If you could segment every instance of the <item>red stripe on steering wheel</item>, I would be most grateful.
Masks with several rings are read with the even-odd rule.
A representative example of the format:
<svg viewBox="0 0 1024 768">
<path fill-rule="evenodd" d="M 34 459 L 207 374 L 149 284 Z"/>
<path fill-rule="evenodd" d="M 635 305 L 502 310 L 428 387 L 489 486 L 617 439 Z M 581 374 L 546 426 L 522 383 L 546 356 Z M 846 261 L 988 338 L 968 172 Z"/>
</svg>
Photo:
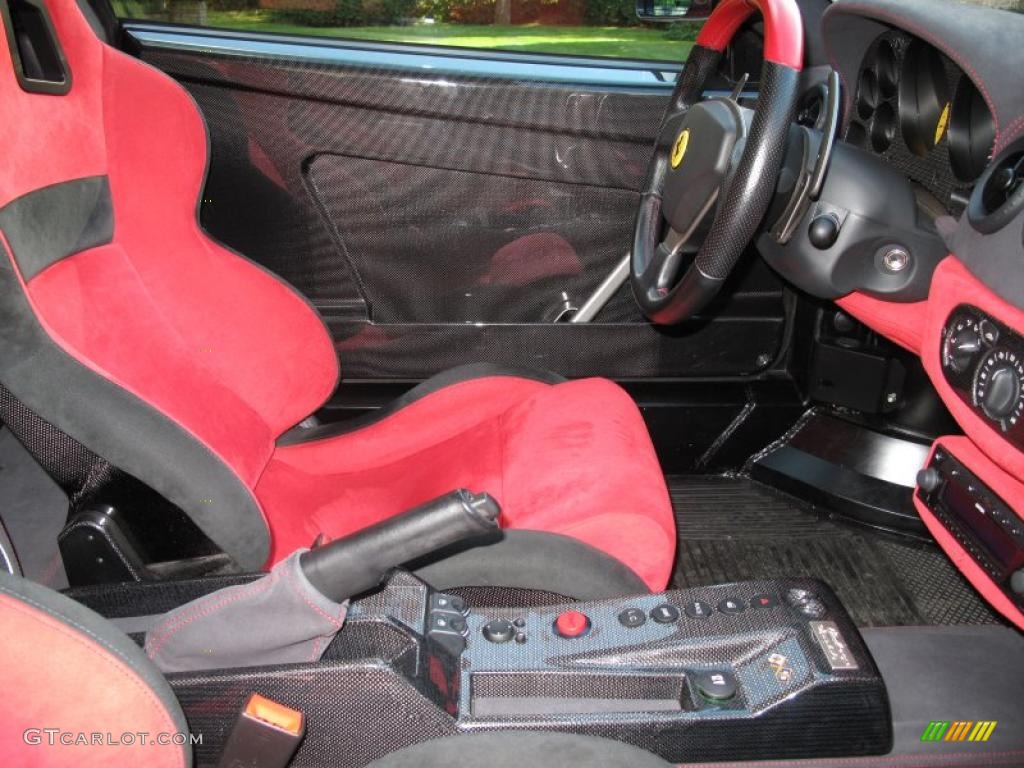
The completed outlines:
<svg viewBox="0 0 1024 768">
<path fill-rule="evenodd" d="M 779 64 L 798 70 L 802 69 L 804 40 L 802 19 L 796 0 L 723 0 L 715 9 L 703 27 L 697 39 L 697 44 L 721 52 L 731 40 L 742 23 L 753 13 L 759 10 L 764 20 L 765 30 L 764 60 Z"/>
</svg>

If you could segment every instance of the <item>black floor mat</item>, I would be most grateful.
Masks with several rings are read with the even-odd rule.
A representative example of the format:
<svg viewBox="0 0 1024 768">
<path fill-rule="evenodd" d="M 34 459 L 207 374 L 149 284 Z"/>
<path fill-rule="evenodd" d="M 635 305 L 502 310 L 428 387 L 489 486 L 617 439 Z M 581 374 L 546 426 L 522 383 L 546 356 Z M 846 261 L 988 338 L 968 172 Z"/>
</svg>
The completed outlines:
<svg viewBox="0 0 1024 768">
<path fill-rule="evenodd" d="M 833 587 L 859 626 L 879 626 L 1000 623 L 998 619 L 940 550 L 930 545 L 892 537 L 835 520 L 794 499 L 745 478 L 710 476 L 675 476 L 668 479 L 681 542 L 672 585 L 686 587 L 743 580 L 798 576 L 818 578 Z"/>
</svg>

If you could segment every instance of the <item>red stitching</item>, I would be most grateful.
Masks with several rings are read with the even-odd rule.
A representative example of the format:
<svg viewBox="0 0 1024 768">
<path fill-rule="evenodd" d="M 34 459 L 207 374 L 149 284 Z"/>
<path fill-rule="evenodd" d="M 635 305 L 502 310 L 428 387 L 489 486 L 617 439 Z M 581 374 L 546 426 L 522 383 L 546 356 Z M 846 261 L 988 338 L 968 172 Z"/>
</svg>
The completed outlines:
<svg viewBox="0 0 1024 768">
<path fill-rule="evenodd" d="M 147 654 L 152 660 L 159 651 L 174 634 L 200 617 L 208 616 L 245 597 L 260 594 L 269 589 L 280 576 L 280 571 L 256 581 L 249 585 L 239 589 L 229 597 L 223 598 L 221 602 L 208 605 L 204 605 L 206 599 L 202 599 L 191 609 L 193 614 L 189 615 L 187 611 L 180 616 L 170 617 L 163 622 L 149 635 L 154 639 L 151 645 L 147 637 L 146 650 Z M 167 633 L 161 636 L 161 628 L 163 624 L 174 621 L 162 632 Z M 213 597 L 218 593 L 213 593 L 209 597 Z"/>
<path fill-rule="evenodd" d="M 313 602 L 301 587 L 296 574 L 292 568 L 289 568 L 284 571 L 287 575 L 286 582 L 293 591 L 313 610 L 336 628 L 340 628 L 343 620 L 331 616 Z"/>
<path fill-rule="evenodd" d="M 307 660 L 307 663 L 312 663 L 316 662 L 319 658 L 320 654 L 320 645 L 322 640 L 322 636 L 318 636 L 315 640 L 312 652 L 310 656 Z"/>
<path fill-rule="evenodd" d="M 997 140 L 993 149 L 993 155 L 996 155 L 1001 150 L 1011 143 L 1021 131 L 1017 127 L 1024 129 L 1024 115 L 1020 115 L 1006 126 L 1001 142 Z"/>
</svg>

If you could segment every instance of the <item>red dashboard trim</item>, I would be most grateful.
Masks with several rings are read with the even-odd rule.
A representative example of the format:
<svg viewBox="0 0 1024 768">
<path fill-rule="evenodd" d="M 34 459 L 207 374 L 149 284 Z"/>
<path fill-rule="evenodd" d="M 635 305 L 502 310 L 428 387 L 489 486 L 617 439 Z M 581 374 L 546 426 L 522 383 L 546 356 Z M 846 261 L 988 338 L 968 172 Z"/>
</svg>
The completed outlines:
<svg viewBox="0 0 1024 768">
<path fill-rule="evenodd" d="M 933 446 L 943 445 L 1020 515 L 1024 518 L 1024 453 L 1009 443 L 995 426 L 965 403 L 948 383 L 942 370 L 941 351 L 944 329 L 952 312 L 963 303 L 968 303 L 1024 335 L 1024 311 L 1006 302 L 980 281 L 955 256 L 951 255 L 939 264 L 933 276 L 928 301 L 909 304 L 892 303 L 855 293 L 836 301 L 842 309 L 901 346 L 920 355 L 923 365 L 938 393 L 967 436 L 941 437 Z M 923 521 L 938 543 L 961 571 L 994 608 L 1023 630 L 1024 615 L 915 494 L 914 503 Z"/>
<path fill-rule="evenodd" d="M 1009 598 L 918 497 L 915 491 L 914 503 L 923 521 L 938 543 L 968 580 L 986 599 L 990 605 L 1019 628 L 1024 629 L 1024 613 Z M 941 438 L 934 442 L 928 460 L 940 444 L 967 467 L 1019 515 L 1023 516 L 1021 506 L 1024 495 L 1024 485 L 999 468 L 966 437 L 956 436 Z"/>
<path fill-rule="evenodd" d="M 764 59 L 801 71 L 804 59 L 804 39 L 802 18 L 795 0 L 724 0 L 715 9 L 698 36 L 696 44 L 718 51 L 724 50 L 742 24 L 756 11 L 760 11 L 765 23 Z"/>
<path fill-rule="evenodd" d="M 1024 478 L 1024 453 L 1008 443 L 996 426 L 980 415 L 962 400 L 947 382 L 941 366 L 942 333 L 950 315 L 956 307 L 966 302 L 978 308 L 1024 336 L 1024 312 L 1003 300 L 972 275 L 958 259 L 952 256 L 940 263 L 934 274 L 929 297 L 926 329 L 921 354 L 924 367 L 945 404 L 965 432 L 988 457 L 1015 478 Z"/>
</svg>

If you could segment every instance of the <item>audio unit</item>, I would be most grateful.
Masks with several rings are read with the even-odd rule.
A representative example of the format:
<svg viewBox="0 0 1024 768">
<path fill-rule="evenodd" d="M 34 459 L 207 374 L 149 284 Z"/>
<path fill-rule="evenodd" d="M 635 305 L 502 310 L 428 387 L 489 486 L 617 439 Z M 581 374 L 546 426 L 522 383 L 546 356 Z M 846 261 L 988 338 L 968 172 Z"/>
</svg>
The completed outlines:
<svg viewBox="0 0 1024 768">
<path fill-rule="evenodd" d="M 1024 522 L 1007 503 L 992 491 L 945 448 L 940 446 L 936 448 L 927 467 L 919 472 L 917 480 L 919 498 L 982 568 L 1016 605 L 1024 607 Z"/>
</svg>

